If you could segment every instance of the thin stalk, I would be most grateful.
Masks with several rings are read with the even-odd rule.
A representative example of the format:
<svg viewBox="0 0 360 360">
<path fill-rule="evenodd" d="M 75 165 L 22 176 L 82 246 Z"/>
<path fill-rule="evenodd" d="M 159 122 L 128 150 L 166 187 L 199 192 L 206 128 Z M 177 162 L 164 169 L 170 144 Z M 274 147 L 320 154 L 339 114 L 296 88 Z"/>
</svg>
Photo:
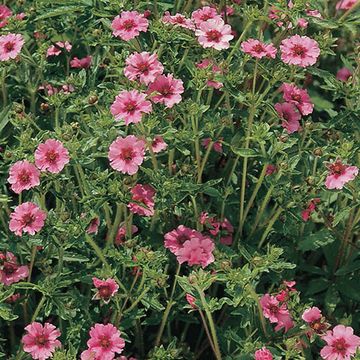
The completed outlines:
<svg viewBox="0 0 360 360">
<path fill-rule="evenodd" d="M 258 245 L 259 250 L 262 246 L 272 228 L 275 222 L 278 218 L 283 210 L 285 210 L 281 207 L 278 207 L 278 208 L 273 216 L 269 222 L 264 232 Z"/>
<path fill-rule="evenodd" d="M 34 313 L 33 314 L 31 321 L 32 322 L 34 322 L 39 314 L 40 311 L 46 300 L 46 299 L 45 295 L 42 295 L 42 297 L 36 308 Z"/>
<path fill-rule="evenodd" d="M 209 343 L 214 353 L 216 353 L 216 352 L 212 339 L 209 329 L 207 325 L 206 320 L 202 311 L 199 308 L 199 313 L 205 330 Z"/>
<path fill-rule="evenodd" d="M 29 282 L 31 282 L 31 277 L 33 268 L 35 261 L 37 250 L 37 246 L 34 245 L 32 248 L 30 263 L 29 268 L 29 272 L 27 280 Z"/>
</svg>

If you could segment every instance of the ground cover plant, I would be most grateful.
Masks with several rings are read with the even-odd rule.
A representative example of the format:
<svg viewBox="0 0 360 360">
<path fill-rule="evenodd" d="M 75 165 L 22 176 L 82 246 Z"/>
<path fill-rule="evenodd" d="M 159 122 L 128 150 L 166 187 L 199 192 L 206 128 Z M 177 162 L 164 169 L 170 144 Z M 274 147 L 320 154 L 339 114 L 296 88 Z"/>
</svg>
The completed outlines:
<svg viewBox="0 0 360 360">
<path fill-rule="evenodd" d="M 360 359 L 360 208 L 359 183 L 360 48 L 359 44 L 360 2 L 353 0 L 328 1 L 182 0 L 123 1 L 117 0 L 9 0 L 0 5 L 0 186 L 0 359 L 110 360 L 221 359 L 231 360 L 312 359 L 343 360 Z"/>
</svg>

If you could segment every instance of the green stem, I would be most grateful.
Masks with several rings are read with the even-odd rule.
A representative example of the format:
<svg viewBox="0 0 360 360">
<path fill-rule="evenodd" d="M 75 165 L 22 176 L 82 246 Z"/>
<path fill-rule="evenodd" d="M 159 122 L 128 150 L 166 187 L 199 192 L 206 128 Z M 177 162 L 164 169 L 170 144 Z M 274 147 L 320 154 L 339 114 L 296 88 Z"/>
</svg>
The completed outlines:
<svg viewBox="0 0 360 360">
<path fill-rule="evenodd" d="M 2 82 L 1 87 L 2 87 L 2 91 L 3 107 L 7 106 L 8 101 L 7 100 L 8 97 L 6 83 L 6 67 L 4 67 L 3 70 L 2 78 Z"/>
<path fill-rule="evenodd" d="M 33 314 L 31 321 L 32 322 L 34 322 L 39 314 L 40 311 L 46 300 L 46 299 L 45 295 L 42 295 L 42 297 L 36 308 L 34 313 Z"/>
<path fill-rule="evenodd" d="M 37 251 L 37 247 L 35 244 L 32 248 L 30 263 L 29 268 L 29 272 L 27 280 L 29 282 L 31 282 L 31 277 L 34 264 L 36 256 Z"/>
<path fill-rule="evenodd" d="M 279 207 L 269 222 L 264 232 L 258 245 L 259 250 L 262 246 L 272 228 L 275 222 L 278 218 L 283 210 L 283 208 L 281 207 Z"/>
</svg>

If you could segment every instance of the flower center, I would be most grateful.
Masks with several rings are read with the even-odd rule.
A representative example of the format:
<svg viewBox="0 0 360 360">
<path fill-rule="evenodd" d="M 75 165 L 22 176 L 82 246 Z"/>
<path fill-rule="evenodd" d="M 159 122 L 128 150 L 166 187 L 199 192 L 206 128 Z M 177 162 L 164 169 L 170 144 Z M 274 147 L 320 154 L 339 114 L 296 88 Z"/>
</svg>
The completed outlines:
<svg viewBox="0 0 360 360">
<path fill-rule="evenodd" d="M 123 27 L 124 29 L 129 31 L 130 30 L 135 26 L 134 20 L 130 19 L 126 20 L 123 23 Z"/>
<path fill-rule="evenodd" d="M 136 103 L 133 101 L 128 101 L 130 102 L 126 103 L 125 108 L 127 112 L 133 113 L 135 111 L 136 107 Z"/>
<path fill-rule="evenodd" d="M 24 184 L 25 184 L 29 183 L 30 179 L 30 173 L 25 170 L 20 173 L 18 178 L 21 183 Z"/>
<path fill-rule="evenodd" d="M 179 16 L 175 18 L 175 22 L 179 24 L 184 24 L 185 23 L 185 19 L 183 17 Z"/>
<path fill-rule="evenodd" d="M 3 264 L 3 270 L 6 275 L 10 275 L 14 273 L 17 269 L 17 265 L 13 263 L 7 262 Z"/>
<path fill-rule="evenodd" d="M 293 52 L 297 55 L 302 57 L 306 52 L 306 48 L 304 46 L 300 45 L 295 45 L 292 50 L 293 50 Z"/>
<path fill-rule="evenodd" d="M 298 94 L 293 94 L 292 97 L 292 99 L 300 103 L 301 101 L 301 96 Z"/>
<path fill-rule="evenodd" d="M 100 346 L 105 349 L 108 349 L 111 345 L 111 343 L 108 337 L 104 336 L 100 338 Z"/>
<path fill-rule="evenodd" d="M 332 173 L 333 174 L 339 175 L 343 174 L 346 168 L 342 163 L 337 161 L 338 162 L 336 162 L 330 166 L 330 170 Z"/>
<path fill-rule="evenodd" d="M 341 338 L 334 341 L 333 346 L 337 351 L 338 353 L 345 354 L 347 347 L 348 347 L 346 342 L 345 339 Z"/>
<path fill-rule="evenodd" d="M 178 242 L 181 244 L 182 244 L 186 241 L 190 239 L 187 235 L 182 234 L 182 236 L 181 234 L 178 238 Z"/>
<path fill-rule="evenodd" d="M 253 46 L 252 50 L 256 52 L 256 53 L 260 53 L 264 51 L 264 47 L 260 44 L 256 44 L 258 45 Z"/>
<path fill-rule="evenodd" d="M 48 341 L 48 340 L 44 335 L 40 335 L 36 337 L 35 342 L 38 345 L 45 345 Z"/>
<path fill-rule="evenodd" d="M 23 222 L 25 226 L 31 225 L 34 221 L 35 219 L 34 215 L 30 214 L 25 214 L 22 218 L 22 222 Z"/>
<path fill-rule="evenodd" d="M 111 292 L 109 286 L 100 286 L 98 290 L 100 297 L 105 299 L 109 299 L 111 295 Z"/>
<path fill-rule="evenodd" d="M 203 21 L 206 21 L 212 18 L 210 14 L 203 14 L 200 19 Z"/>
<path fill-rule="evenodd" d="M 143 73 L 148 73 L 149 69 L 149 64 L 144 62 L 142 64 L 141 62 L 138 66 L 139 71 Z"/>
<path fill-rule="evenodd" d="M 206 33 L 207 38 L 209 41 L 218 42 L 220 41 L 221 37 L 221 33 L 217 30 L 213 29 L 215 30 L 211 30 Z"/>
<path fill-rule="evenodd" d="M 121 155 L 122 159 L 128 161 L 132 160 L 134 155 L 133 152 L 134 151 L 130 148 L 125 148 L 127 149 L 123 149 Z"/>
<path fill-rule="evenodd" d="M 58 158 L 58 154 L 53 150 L 49 150 L 46 154 L 46 158 L 50 163 L 54 163 Z"/>
<path fill-rule="evenodd" d="M 278 312 L 278 307 L 275 305 L 270 305 L 269 309 L 272 314 L 277 314 Z"/>
<path fill-rule="evenodd" d="M 13 51 L 15 47 L 15 44 L 12 42 L 10 41 L 6 43 L 4 47 L 5 47 L 6 51 L 9 52 Z"/>
</svg>

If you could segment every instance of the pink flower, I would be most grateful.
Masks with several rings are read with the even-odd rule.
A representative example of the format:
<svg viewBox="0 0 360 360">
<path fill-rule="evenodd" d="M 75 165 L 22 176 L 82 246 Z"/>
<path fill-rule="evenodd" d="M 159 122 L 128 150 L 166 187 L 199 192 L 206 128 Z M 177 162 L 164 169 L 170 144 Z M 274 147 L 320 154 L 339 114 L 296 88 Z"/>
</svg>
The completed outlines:
<svg viewBox="0 0 360 360">
<path fill-rule="evenodd" d="M 306 9 L 306 13 L 307 15 L 312 17 L 319 18 L 321 19 L 322 17 L 321 12 L 320 14 L 319 10 L 316 10 Z"/>
<path fill-rule="evenodd" d="M 149 114 L 152 110 L 152 106 L 150 101 L 146 100 L 146 95 L 136 90 L 127 91 L 123 90 L 116 96 L 115 100 L 111 106 L 110 110 L 116 121 L 124 120 L 126 126 L 132 123 L 138 123 L 141 121 L 143 113 Z"/>
<path fill-rule="evenodd" d="M 215 152 L 222 153 L 223 151 L 222 146 L 222 142 L 220 141 L 215 141 L 213 144 L 213 148 Z M 209 145 L 212 140 L 211 138 L 204 138 L 201 143 L 203 147 L 207 149 Z"/>
<path fill-rule="evenodd" d="M 190 306 L 194 309 L 198 308 L 197 307 L 195 304 L 196 298 L 190 294 L 188 292 L 186 295 L 186 299 Z"/>
<path fill-rule="evenodd" d="M 321 311 L 319 308 L 315 307 L 311 307 L 311 308 L 306 309 L 302 315 L 302 319 L 306 322 L 308 323 L 312 323 L 319 320 L 322 316 Z"/>
<path fill-rule="evenodd" d="M 95 353 L 96 359 L 107 360 L 113 360 L 116 353 L 120 354 L 125 346 L 125 341 L 120 337 L 121 333 L 114 325 L 110 324 L 105 325 L 101 324 L 95 324 L 91 329 L 89 333 L 91 338 L 88 340 L 87 345 L 90 351 Z"/>
<path fill-rule="evenodd" d="M 180 264 L 187 262 L 189 266 L 197 265 L 201 265 L 202 268 L 204 268 L 214 261 L 214 257 L 212 253 L 215 247 L 214 243 L 210 238 L 205 236 L 197 232 L 191 236 L 190 240 L 185 241 L 182 247 L 177 251 L 176 256 L 179 263 Z"/>
<path fill-rule="evenodd" d="M 172 16 L 167 10 L 164 15 L 162 19 L 163 22 L 169 24 L 176 25 L 180 27 L 186 28 L 191 30 L 195 30 L 195 27 L 193 21 L 190 19 L 188 19 L 183 15 L 179 13 L 176 14 Z"/>
<path fill-rule="evenodd" d="M 17 264 L 17 259 L 14 254 L 10 252 L 0 253 L 0 283 L 1 283 L 7 286 L 17 282 L 28 277 L 29 271 L 28 266 L 22 266 Z"/>
<path fill-rule="evenodd" d="M 305 36 L 294 35 L 289 38 L 283 40 L 280 45 L 281 53 L 281 58 L 283 62 L 289 64 L 293 65 L 297 65 L 301 67 L 306 67 L 315 64 L 320 54 L 320 50 L 317 42 L 309 37 Z"/>
<path fill-rule="evenodd" d="M 191 18 L 197 27 L 200 27 L 200 25 L 210 19 L 221 19 L 220 14 L 219 16 L 215 8 L 207 6 L 205 6 L 193 12 Z"/>
<path fill-rule="evenodd" d="M 208 76 L 209 76 L 209 80 L 207 80 L 207 85 L 216 89 L 219 89 L 223 87 L 223 83 L 220 82 L 213 79 L 215 74 L 222 74 L 222 71 L 220 67 L 219 67 L 215 64 L 209 59 L 205 59 L 201 61 L 202 62 L 196 64 L 196 67 L 202 69 L 207 69 L 209 73 Z"/>
<path fill-rule="evenodd" d="M 43 143 L 38 146 L 35 152 L 35 163 L 38 168 L 42 171 L 48 171 L 52 173 L 58 173 L 62 171 L 66 164 L 68 164 L 70 159 L 68 150 L 63 146 L 62 142 L 54 139 L 48 139 Z"/>
<path fill-rule="evenodd" d="M 131 189 L 132 199 L 134 202 L 130 202 L 128 206 L 131 212 L 137 214 L 141 216 L 154 216 L 154 204 L 155 206 L 154 197 L 156 192 L 152 186 L 148 185 L 137 184 Z"/>
<path fill-rule="evenodd" d="M 24 39 L 22 35 L 18 34 L 8 33 L 10 34 L 0 36 L 0 61 L 6 61 L 11 59 L 15 59 L 19 54 L 24 44 Z"/>
<path fill-rule="evenodd" d="M 32 323 L 24 328 L 28 333 L 24 335 L 22 339 L 23 347 L 24 351 L 30 354 L 33 359 L 45 360 L 53 356 L 55 349 L 61 346 L 60 341 L 56 339 L 61 335 L 60 331 L 53 325 L 49 323 L 45 323 L 44 326 L 40 323 L 36 322 L 32 322 Z"/>
<path fill-rule="evenodd" d="M 301 212 L 301 216 L 304 222 L 308 221 L 312 213 L 316 210 L 316 206 L 320 201 L 320 199 L 318 198 L 313 198 L 309 203 L 306 209 Z"/>
<path fill-rule="evenodd" d="M 97 354 L 93 351 L 89 349 L 86 350 L 81 353 L 80 359 L 83 360 L 101 360 L 95 355 Z"/>
<path fill-rule="evenodd" d="M 119 288 L 119 287 L 115 280 L 111 278 L 109 278 L 105 280 L 101 280 L 95 277 L 92 278 L 94 286 L 97 288 L 97 291 L 93 298 L 94 299 L 98 300 L 102 299 L 105 303 L 109 303 L 111 297 L 113 297 L 117 292 Z"/>
<path fill-rule="evenodd" d="M 183 246 L 183 245 L 186 241 L 190 240 L 192 236 L 201 236 L 201 233 L 200 233 L 195 230 L 186 227 L 182 225 L 180 225 L 175 229 L 170 232 L 166 233 L 164 236 L 164 244 L 165 248 L 169 249 L 172 253 L 176 255 Z"/>
<path fill-rule="evenodd" d="M 89 55 L 80 59 L 76 57 L 73 58 L 70 62 L 70 66 L 73 68 L 77 68 L 86 69 L 90 67 L 92 62 L 92 56 Z"/>
<path fill-rule="evenodd" d="M 266 171 L 266 175 L 268 176 L 273 174 L 273 173 L 277 172 L 277 166 L 273 164 L 268 164 L 270 165 L 267 165 Z"/>
<path fill-rule="evenodd" d="M 344 67 L 340 69 L 339 69 L 336 75 L 336 79 L 346 82 L 352 75 L 353 74 L 351 70 L 345 67 Z"/>
<path fill-rule="evenodd" d="M 255 360 L 273 360 L 273 357 L 270 351 L 265 347 L 263 347 L 263 348 L 256 351 L 254 355 L 255 355 Z"/>
<path fill-rule="evenodd" d="M 274 107 L 279 116 L 282 120 L 282 127 L 286 129 L 289 134 L 290 134 L 299 130 L 300 126 L 299 120 L 301 119 L 301 115 L 300 114 L 292 103 L 277 103 Z"/>
<path fill-rule="evenodd" d="M 112 22 L 113 36 L 119 37 L 123 40 L 127 41 L 132 39 L 138 36 L 142 32 L 146 32 L 148 28 L 149 23 L 147 19 L 141 14 L 136 11 L 123 11 L 120 15 L 116 16 Z"/>
<path fill-rule="evenodd" d="M 297 25 L 302 28 L 304 28 L 304 29 L 308 27 L 309 22 L 305 19 L 303 18 L 299 18 L 297 21 Z"/>
<path fill-rule="evenodd" d="M 86 231 L 89 234 L 96 234 L 98 233 L 98 229 L 100 224 L 100 220 L 99 217 L 96 217 L 92 219 Z"/>
<path fill-rule="evenodd" d="M 55 45 L 51 45 L 47 50 L 47 52 L 46 56 L 48 57 L 53 56 L 57 56 L 61 54 L 62 50 L 66 50 L 64 51 L 69 52 L 71 51 L 72 47 L 71 43 L 67 41 L 63 42 L 59 41 L 61 42 L 56 42 Z"/>
<path fill-rule="evenodd" d="M 120 227 L 119 228 L 116 235 L 115 242 L 116 245 L 121 245 L 124 241 L 126 237 L 126 227 L 125 225 Z M 134 234 L 138 231 L 138 227 L 136 225 L 132 225 L 131 228 L 131 233 Z"/>
<path fill-rule="evenodd" d="M 152 150 L 154 153 L 158 153 L 166 149 L 168 145 L 167 144 L 162 137 L 162 136 L 157 135 L 152 142 Z"/>
<path fill-rule="evenodd" d="M 210 47 L 219 50 L 226 49 L 230 47 L 229 41 L 235 37 L 232 34 L 231 26 L 224 23 L 223 19 L 216 17 L 218 18 L 210 19 L 201 23 L 195 33 L 198 38 L 199 43 L 205 48 L 209 48 Z"/>
<path fill-rule="evenodd" d="M 125 174 L 134 175 L 138 170 L 143 161 L 145 153 L 145 142 L 137 138 L 133 135 L 128 135 L 126 138 L 119 137 L 110 145 L 108 155 L 110 162 L 112 168 Z"/>
<path fill-rule="evenodd" d="M 323 340 L 328 344 L 321 350 L 320 354 L 323 359 L 332 360 L 349 360 L 355 354 L 357 350 L 360 345 L 360 337 L 353 334 L 353 328 L 342 325 L 337 325 L 333 330 L 327 331 L 326 335 L 322 336 L 322 340 Z"/>
<path fill-rule="evenodd" d="M 155 103 L 162 103 L 168 108 L 172 108 L 174 105 L 179 103 L 182 99 L 181 95 L 184 91 L 183 83 L 182 80 L 175 79 L 171 73 L 167 75 L 161 75 L 156 78 L 156 80 L 149 85 L 148 93 L 153 94 L 150 99 Z"/>
<path fill-rule="evenodd" d="M 328 165 L 329 174 L 326 179 L 325 184 L 326 188 L 331 189 L 342 189 L 344 185 L 350 181 L 354 180 L 358 173 L 359 169 L 355 166 L 349 166 L 342 163 L 341 160 L 337 160 L 333 163 Z"/>
<path fill-rule="evenodd" d="M 24 190 L 28 190 L 39 185 L 40 183 L 40 174 L 37 168 L 31 163 L 26 160 L 22 160 L 24 161 L 19 161 L 14 164 L 10 167 L 8 181 L 11 185 L 11 188 L 15 193 L 20 194 Z"/>
<path fill-rule="evenodd" d="M 336 7 L 337 10 L 348 10 L 354 6 L 357 2 L 357 0 L 341 0 L 337 2 Z"/>
<path fill-rule="evenodd" d="M 17 235 L 22 237 L 22 232 L 32 235 L 39 231 L 43 228 L 45 220 L 47 216 L 46 213 L 33 203 L 29 202 L 25 202 L 15 208 L 14 212 L 10 214 L 9 229 Z"/>
<path fill-rule="evenodd" d="M 246 53 L 256 58 L 260 59 L 264 57 L 275 58 L 277 51 L 277 49 L 272 45 L 274 44 L 267 44 L 263 43 L 258 40 L 254 39 L 250 39 L 246 41 L 241 43 L 241 49 Z"/>
<path fill-rule="evenodd" d="M 12 15 L 12 11 L 5 5 L 0 5 L 0 28 L 1 28 L 7 25 L 7 19 Z"/>
<path fill-rule="evenodd" d="M 143 84 L 147 85 L 151 82 L 155 81 L 156 77 L 163 73 L 164 67 L 158 59 L 157 54 L 151 54 L 147 52 L 142 52 L 140 53 L 135 53 L 129 56 L 126 60 L 126 66 L 124 70 L 124 74 L 128 79 L 133 80 L 138 80 Z"/>
<path fill-rule="evenodd" d="M 275 297 L 268 294 L 265 294 L 260 300 L 260 302 L 263 312 L 264 317 L 268 319 L 272 323 L 278 323 L 274 330 L 278 331 L 285 327 L 285 333 L 294 326 L 293 322 L 290 315 L 285 303 L 280 304 L 278 300 Z"/>
<path fill-rule="evenodd" d="M 285 83 L 280 87 L 283 92 L 283 97 L 286 102 L 294 104 L 302 115 L 308 115 L 312 113 L 314 107 L 308 94 L 306 90 L 299 88 L 291 84 Z"/>
<path fill-rule="evenodd" d="M 225 217 L 223 221 L 220 225 L 220 230 L 221 234 L 220 241 L 221 244 L 230 246 L 232 243 L 233 239 L 233 235 L 234 229 L 232 225 L 228 219 L 226 218 Z"/>
</svg>

